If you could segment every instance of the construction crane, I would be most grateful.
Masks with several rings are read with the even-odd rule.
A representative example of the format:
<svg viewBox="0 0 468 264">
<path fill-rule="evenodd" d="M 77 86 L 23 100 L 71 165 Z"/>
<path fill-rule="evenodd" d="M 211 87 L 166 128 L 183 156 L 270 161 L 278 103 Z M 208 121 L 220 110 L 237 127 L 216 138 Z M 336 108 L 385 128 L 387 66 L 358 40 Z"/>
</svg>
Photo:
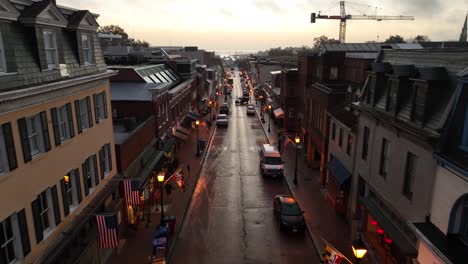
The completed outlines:
<svg viewBox="0 0 468 264">
<path fill-rule="evenodd" d="M 323 15 L 319 12 L 318 14 L 314 13 L 311 13 L 311 23 L 315 23 L 316 19 L 333 19 L 340 20 L 339 39 L 340 43 L 344 43 L 346 34 L 346 21 L 350 19 L 355 20 L 374 20 L 378 21 L 387 20 L 414 20 L 414 16 L 393 16 L 371 15 L 347 15 L 345 9 L 345 1 L 340 1 L 340 15 Z"/>
</svg>

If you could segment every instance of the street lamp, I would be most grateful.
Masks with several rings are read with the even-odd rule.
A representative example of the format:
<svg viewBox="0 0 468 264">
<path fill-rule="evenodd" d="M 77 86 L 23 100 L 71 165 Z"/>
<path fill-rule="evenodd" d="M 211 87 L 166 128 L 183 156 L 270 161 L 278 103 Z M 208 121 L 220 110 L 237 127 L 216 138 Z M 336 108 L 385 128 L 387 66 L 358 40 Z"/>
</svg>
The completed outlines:
<svg viewBox="0 0 468 264">
<path fill-rule="evenodd" d="M 357 239 L 353 241 L 352 245 L 352 249 L 356 259 L 356 263 L 359 263 L 362 258 L 366 255 L 367 251 L 367 249 L 363 241 L 362 242 L 361 234 L 360 236 L 359 234 Z"/>
<path fill-rule="evenodd" d="M 297 178 L 297 161 L 299 145 L 301 141 L 300 137 L 297 134 L 294 140 L 296 144 L 296 148 L 295 165 L 295 170 L 293 183 L 296 185 L 298 183 Z"/>
<path fill-rule="evenodd" d="M 163 200 L 163 190 L 164 180 L 165 176 L 163 172 L 161 172 L 157 175 L 157 179 L 160 184 L 161 189 L 160 190 L 161 209 L 161 215 L 160 224 L 162 225 L 164 217 Z"/>
<path fill-rule="evenodd" d="M 261 110 L 260 112 L 261 120 L 264 124 L 263 111 L 263 95 L 260 95 L 259 97 L 261 105 Z"/>
<path fill-rule="evenodd" d="M 268 105 L 269 115 L 268 131 L 269 132 L 271 132 L 270 126 L 271 120 L 271 110 L 272 106 L 270 105 Z"/>
<path fill-rule="evenodd" d="M 210 113 L 210 124 L 212 121 L 212 105 L 213 103 L 210 99 L 209 103 Z"/>
<path fill-rule="evenodd" d="M 197 130 L 197 148 L 196 155 L 197 157 L 200 156 L 199 140 L 199 129 L 200 121 L 198 120 L 196 120 L 195 123 Z"/>
</svg>

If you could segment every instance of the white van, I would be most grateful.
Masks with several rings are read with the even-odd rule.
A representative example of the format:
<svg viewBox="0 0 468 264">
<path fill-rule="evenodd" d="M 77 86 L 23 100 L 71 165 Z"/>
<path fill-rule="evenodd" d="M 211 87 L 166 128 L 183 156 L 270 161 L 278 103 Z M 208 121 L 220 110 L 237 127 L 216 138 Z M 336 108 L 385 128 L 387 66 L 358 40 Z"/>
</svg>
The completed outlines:
<svg viewBox="0 0 468 264">
<path fill-rule="evenodd" d="M 283 176 L 283 171 L 284 163 L 278 150 L 273 146 L 269 144 L 264 144 L 261 146 L 260 153 L 260 168 L 263 175 L 269 175 L 273 177 L 279 176 Z"/>
</svg>

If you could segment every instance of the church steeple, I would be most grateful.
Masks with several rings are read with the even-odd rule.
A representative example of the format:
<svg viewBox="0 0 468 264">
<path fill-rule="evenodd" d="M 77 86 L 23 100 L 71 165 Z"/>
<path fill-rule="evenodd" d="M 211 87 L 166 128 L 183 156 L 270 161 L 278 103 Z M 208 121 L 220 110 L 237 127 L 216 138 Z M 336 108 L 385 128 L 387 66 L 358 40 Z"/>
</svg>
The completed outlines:
<svg viewBox="0 0 468 264">
<path fill-rule="evenodd" d="M 465 18 L 464 26 L 463 27 L 460 35 L 459 42 L 467 42 L 467 22 L 468 14 Z"/>
</svg>

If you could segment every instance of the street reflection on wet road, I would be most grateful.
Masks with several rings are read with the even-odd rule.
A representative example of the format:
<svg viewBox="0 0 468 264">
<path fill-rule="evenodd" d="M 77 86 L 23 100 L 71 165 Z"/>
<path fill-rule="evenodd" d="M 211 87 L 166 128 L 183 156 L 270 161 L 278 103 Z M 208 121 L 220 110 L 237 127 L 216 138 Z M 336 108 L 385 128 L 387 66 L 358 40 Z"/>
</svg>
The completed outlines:
<svg viewBox="0 0 468 264">
<path fill-rule="evenodd" d="M 247 116 L 245 106 L 237 106 L 233 103 L 235 97 L 242 94 L 237 71 L 234 83 L 233 96 L 230 100 L 229 126 L 217 128 L 188 211 L 173 252 L 171 262 L 176 264 L 189 263 L 303 263 L 318 263 L 319 259 L 314 248 L 311 240 L 307 233 L 293 233 L 280 231 L 279 224 L 273 214 L 273 197 L 278 194 L 289 194 L 288 187 L 283 180 L 262 177 L 260 173 L 258 151 L 260 145 L 267 141 L 256 116 Z"/>
</svg>

